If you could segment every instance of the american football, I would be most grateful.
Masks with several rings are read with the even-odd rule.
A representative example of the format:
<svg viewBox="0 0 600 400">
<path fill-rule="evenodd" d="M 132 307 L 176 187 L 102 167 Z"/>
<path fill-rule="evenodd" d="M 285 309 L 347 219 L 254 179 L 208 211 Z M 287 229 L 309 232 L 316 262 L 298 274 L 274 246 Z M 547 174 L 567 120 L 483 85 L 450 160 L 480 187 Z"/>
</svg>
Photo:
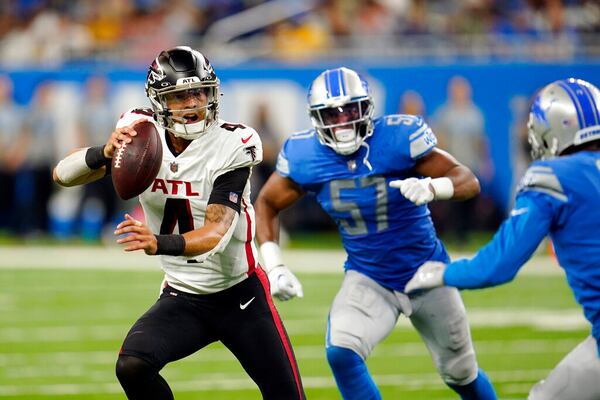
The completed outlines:
<svg viewBox="0 0 600 400">
<path fill-rule="evenodd" d="M 146 190 L 153 181 L 160 169 L 162 161 L 162 147 L 157 129 L 151 122 L 142 122 L 134 126 L 134 128 L 137 134 L 130 143 L 124 144 L 121 148 L 116 151 L 111 163 L 111 172 L 113 185 L 117 193 L 122 199 L 127 200 L 137 196 Z"/>
</svg>

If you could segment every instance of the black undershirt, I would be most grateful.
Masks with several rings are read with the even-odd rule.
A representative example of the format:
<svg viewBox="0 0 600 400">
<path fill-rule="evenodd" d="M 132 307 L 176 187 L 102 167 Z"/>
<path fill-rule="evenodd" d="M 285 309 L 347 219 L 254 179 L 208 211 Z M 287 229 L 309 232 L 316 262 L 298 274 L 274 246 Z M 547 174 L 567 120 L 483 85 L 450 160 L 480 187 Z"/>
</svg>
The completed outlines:
<svg viewBox="0 0 600 400">
<path fill-rule="evenodd" d="M 213 184 L 213 188 L 208 200 L 208 204 L 221 204 L 229 207 L 235 210 L 239 213 L 241 209 L 241 205 L 242 195 L 250 173 L 250 167 L 244 167 L 228 172 L 218 177 Z"/>
</svg>

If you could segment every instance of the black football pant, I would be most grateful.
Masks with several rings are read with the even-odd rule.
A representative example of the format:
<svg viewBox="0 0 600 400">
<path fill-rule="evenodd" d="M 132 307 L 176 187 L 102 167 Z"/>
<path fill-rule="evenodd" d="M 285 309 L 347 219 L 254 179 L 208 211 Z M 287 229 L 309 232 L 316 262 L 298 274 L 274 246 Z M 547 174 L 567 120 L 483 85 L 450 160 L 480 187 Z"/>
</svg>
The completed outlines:
<svg viewBox="0 0 600 400">
<path fill-rule="evenodd" d="M 221 341 L 234 355 L 259 388 L 264 399 L 275 400 L 305 399 L 304 393 L 294 354 L 285 329 L 270 297 L 268 280 L 262 269 L 258 268 L 249 278 L 230 288 L 213 294 L 203 295 L 188 294 L 167 286 L 156 303 L 135 323 L 125 338 L 116 366 L 117 377 L 130 400 L 155 400 L 173 399 L 173 395 L 166 381 L 159 375 L 159 371 L 168 363 L 190 355 L 211 343 Z"/>
</svg>

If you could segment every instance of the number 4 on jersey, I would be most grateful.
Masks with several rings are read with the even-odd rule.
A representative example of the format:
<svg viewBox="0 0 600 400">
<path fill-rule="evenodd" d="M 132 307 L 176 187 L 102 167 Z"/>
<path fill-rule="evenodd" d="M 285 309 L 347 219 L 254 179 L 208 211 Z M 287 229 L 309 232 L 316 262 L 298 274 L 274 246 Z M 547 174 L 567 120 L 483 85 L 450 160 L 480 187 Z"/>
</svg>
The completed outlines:
<svg viewBox="0 0 600 400">
<path fill-rule="evenodd" d="M 171 198 L 167 198 L 165 205 L 163 219 L 160 229 L 160 234 L 173 234 L 176 223 L 179 227 L 179 233 L 182 234 L 194 230 L 194 222 L 189 199 Z"/>
</svg>

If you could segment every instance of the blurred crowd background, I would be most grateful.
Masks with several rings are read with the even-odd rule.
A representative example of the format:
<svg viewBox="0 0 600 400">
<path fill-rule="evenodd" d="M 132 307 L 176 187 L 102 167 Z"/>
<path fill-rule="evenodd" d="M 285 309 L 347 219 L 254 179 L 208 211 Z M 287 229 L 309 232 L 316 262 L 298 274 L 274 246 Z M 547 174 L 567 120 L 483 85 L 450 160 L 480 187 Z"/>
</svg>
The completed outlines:
<svg viewBox="0 0 600 400">
<path fill-rule="evenodd" d="M 39 62 L 48 65 L 61 65 L 66 61 L 108 60 L 131 63 L 146 63 L 160 50 L 175 43 L 193 43 L 225 57 L 240 58 L 268 57 L 287 60 L 302 60 L 343 55 L 358 57 L 377 57 L 395 55 L 423 56 L 429 54 L 450 57 L 473 55 L 480 57 L 535 57 L 541 59 L 563 58 L 592 51 L 599 45 L 594 34 L 600 31 L 600 3 L 596 0 L 309 0 L 305 1 L 225 0 L 5 0 L 0 3 L 0 57 L 6 66 L 21 66 Z M 227 49 L 218 48 L 227 42 Z"/>
<path fill-rule="evenodd" d="M 529 100 L 536 89 L 550 81 L 576 75 L 597 84 L 600 70 L 600 0 L 269 0 L 5 0 L 0 3 L 0 235 L 25 239 L 43 237 L 97 241 L 128 211 L 136 209 L 136 201 L 122 202 L 116 198 L 109 178 L 83 188 L 60 189 L 51 182 L 51 168 L 71 147 L 101 144 L 106 140 L 121 112 L 135 106 L 147 106 L 143 89 L 146 67 L 160 50 L 185 43 L 207 54 L 223 83 L 222 118 L 254 126 L 262 137 L 266 159 L 254 173 L 253 197 L 273 169 L 279 146 L 290 132 L 310 127 L 304 100 L 308 84 L 324 68 L 346 65 L 366 74 L 375 91 L 377 114 L 402 112 L 424 116 L 438 137 L 441 146 L 475 171 L 484 191 L 477 199 L 463 203 L 441 202 L 431 205 L 437 229 L 462 243 L 472 231 L 494 230 L 510 207 L 515 184 L 529 162 L 525 125 Z M 334 225 L 308 196 L 296 209 L 285 216 L 285 228 L 298 231 L 333 230 Z"/>
</svg>

